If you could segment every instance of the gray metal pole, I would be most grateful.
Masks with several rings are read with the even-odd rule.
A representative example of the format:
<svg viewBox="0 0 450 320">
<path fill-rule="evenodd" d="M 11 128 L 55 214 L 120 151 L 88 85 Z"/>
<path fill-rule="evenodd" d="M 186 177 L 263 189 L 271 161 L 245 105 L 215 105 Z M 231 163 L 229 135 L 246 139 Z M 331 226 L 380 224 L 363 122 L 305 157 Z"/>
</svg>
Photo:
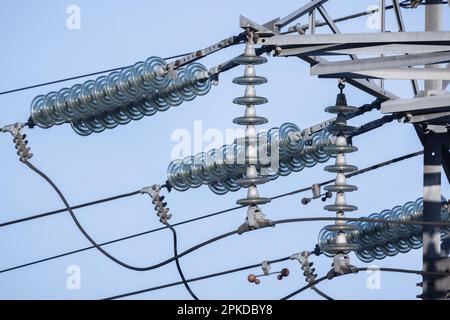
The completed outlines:
<svg viewBox="0 0 450 320">
<path fill-rule="evenodd" d="M 386 13 L 385 6 L 386 8 L 385 0 L 380 0 L 380 31 L 384 33 L 386 30 Z M 384 88 L 384 80 L 382 79 L 380 79 L 380 87 L 383 88 Z M 383 57 L 383 54 L 381 54 L 381 57 Z"/>
<path fill-rule="evenodd" d="M 441 177 L 442 147 L 438 145 L 433 145 L 432 135 L 424 139 L 424 163 L 423 216 L 425 221 L 441 221 Z M 423 231 L 423 271 L 436 271 L 436 261 L 440 256 L 441 245 L 440 236 L 440 228 L 433 226 L 424 226 Z M 442 7 L 441 0 L 426 0 L 425 13 L 425 31 L 438 31 L 442 30 Z M 435 280 L 425 276 L 423 278 L 423 291 L 422 298 L 426 300 L 430 300 L 434 299 L 437 291 Z M 425 81 L 425 91 L 432 90 L 442 90 L 442 81 L 436 80 Z M 437 68 L 437 65 L 431 65 L 426 68 Z"/>
<path fill-rule="evenodd" d="M 425 31 L 443 31 L 443 6 L 441 0 L 426 0 L 425 13 Z M 430 80 L 425 82 L 425 90 L 442 90 L 443 86 L 442 85 L 442 80 Z M 438 65 L 431 65 L 426 68 L 438 68 Z"/>
<path fill-rule="evenodd" d="M 424 221 L 441 221 L 441 208 L 441 158 L 442 146 L 424 145 L 424 170 L 423 211 Z M 435 265 L 436 259 L 440 257 L 441 246 L 440 235 L 440 227 L 436 226 L 423 226 L 423 271 L 437 271 Z M 433 298 L 438 290 L 434 288 L 435 282 L 431 279 L 424 276 L 423 281 L 423 299 L 429 300 Z"/>
</svg>

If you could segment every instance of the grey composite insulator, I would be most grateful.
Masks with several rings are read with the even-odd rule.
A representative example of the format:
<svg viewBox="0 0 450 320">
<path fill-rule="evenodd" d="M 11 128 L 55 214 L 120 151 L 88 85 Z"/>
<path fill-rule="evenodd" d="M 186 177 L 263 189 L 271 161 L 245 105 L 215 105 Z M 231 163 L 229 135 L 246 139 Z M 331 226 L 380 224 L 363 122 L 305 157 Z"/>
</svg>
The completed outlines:
<svg viewBox="0 0 450 320">
<path fill-rule="evenodd" d="M 114 128 L 119 124 L 126 124 L 133 120 L 137 120 L 166 110 L 173 106 L 179 106 L 182 102 L 192 100 L 198 95 L 203 95 L 209 92 L 211 85 L 207 69 L 201 64 L 193 63 L 177 70 L 175 79 L 171 78 L 167 70 L 167 64 L 162 58 L 152 57 L 143 62 L 139 62 L 134 65 L 98 78 L 94 80 L 89 80 L 81 84 L 77 84 L 69 88 L 64 88 L 59 91 L 37 96 L 33 101 L 30 108 L 31 118 L 35 124 L 42 128 L 47 128 L 69 122 L 76 133 L 85 136 L 94 132 L 98 133 L 108 129 Z"/>
<path fill-rule="evenodd" d="M 201 153 L 172 161 L 169 165 L 167 173 L 169 183 L 178 191 L 184 191 L 190 188 L 196 188 L 207 184 L 215 194 L 224 194 L 230 191 L 238 191 L 241 187 L 235 181 L 245 176 L 246 166 L 237 161 L 245 156 L 245 148 L 236 141 L 230 145 L 225 145 L 218 149 L 213 149 L 205 153 Z M 266 149 L 270 157 L 275 151 L 271 148 L 278 146 L 279 158 L 279 167 L 277 171 L 268 170 L 266 178 L 273 180 L 281 176 L 286 176 L 293 172 L 298 172 L 307 167 L 312 167 L 319 163 L 323 163 L 329 160 L 332 155 L 324 151 L 325 146 L 334 144 L 334 135 L 324 131 L 313 134 L 308 141 L 304 141 L 299 128 L 291 123 L 285 123 L 279 128 L 275 127 L 266 132 L 258 133 L 258 149 Z"/>
<path fill-rule="evenodd" d="M 377 222 L 348 222 L 347 225 L 355 226 L 357 230 L 350 231 L 347 235 L 347 241 L 358 246 L 358 250 L 355 251 L 356 256 L 362 261 L 368 263 L 376 259 L 383 259 L 388 256 L 394 256 L 400 253 L 406 253 L 413 249 L 417 249 L 422 247 L 422 232 L 423 228 L 421 225 L 407 224 L 393 224 Z M 402 206 L 397 206 L 389 210 L 384 210 L 379 213 L 372 214 L 367 218 L 374 219 L 412 221 L 423 221 L 423 199 L 420 198 L 415 201 L 408 202 Z M 319 247 L 326 256 L 332 256 L 325 249 L 327 245 L 334 243 L 337 233 L 323 228 L 319 234 Z M 441 221 L 450 222 L 450 218 L 448 204 L 446 199 L 442 196 Z M 441 231 L 443 236 L 450 232 L 450 226 L 442 226 Z"/>
</svg>

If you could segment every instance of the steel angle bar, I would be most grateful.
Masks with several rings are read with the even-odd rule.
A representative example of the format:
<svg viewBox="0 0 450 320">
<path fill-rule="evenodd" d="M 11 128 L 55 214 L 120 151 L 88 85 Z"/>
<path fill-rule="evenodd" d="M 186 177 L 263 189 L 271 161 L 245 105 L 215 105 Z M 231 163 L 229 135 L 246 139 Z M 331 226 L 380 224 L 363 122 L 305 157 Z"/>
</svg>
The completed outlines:
<svg viewBox="0 0 450 320">
<path fill-rule="evenodd" d="M 354 48 L 361 47 L 365 47 L 369 45 L 393 44 L 400 43 L 408 44 L 437 45 L 447 44 L 450 40 L 450 31 L 429 31 L 427 32 L 397 32 L 375 33 L 357 33 L 335 34 L 294 35 L 276 35 L 272 37 L 262 37 L 258 39 L 258 44 L 282 47 L 296 47 L 331 44 L 339 44 L 348 45 Z"/>
<path fill-rule="evenodd" d="M 319 6 L 327 2 L 329 0 L 313 0 L 308 3 L 302 7 L 286 16 L 280 19 L 274 23 L 274 29 L 277 33 L 280 29 L 292 22 L 296 20 L 306 14 L 314 10 Z"/>
<path fill-rule="evenodd" d="M 286 57 L 289 56 L 312 55 L 328 56 L 341 55 L 376 55 L 381 54 L 385 55 L 404 54 L 410 54 L 429 53 L 446 51 L 450 51 L 450 43 L 447 45 L 429 45 L 401 44 L 375 45 L 358 48 L 349 48 L 349 46 L 332 44 L 316 46 L 311 46 L 296 48 L 279 48 L 277 55 Z"/>
<path fill-rule="evenodd" d="M 450 70 L 440 69 L 409 68 L 395 68 L 393 69 L 386 69 L 352 72 L 335 73 L 329 74 L 319 75 L 320 78 L 363 78 L 376 79 L 399 80 L 445 80 L 450 79 Z"/>
<path fill-rule="evenodd" d="M 265 25 L 261 25 L 250 19 L 246 17 L 241 15 L 240 18 L 240 27 L 245 29 L 246 28 L 250 28 L 254 30 L 260 35 L 273 35 L 275 34 L 273 30 L 271 30 L 267 27 Z"/>
<path fill-rule="evenodd" d="M 411 123 L 421 123 L 432 122 L 433 124 L 437 123 L 438 124 L 445 124 L 450 123 L 450 111 L 446 111 L 448 112 L 440 112 L 428 114 L 418 115 L 412 115 L 408 118 L 408 122 Z"/>
<path fill-rule="evenodd" d="M 450 61 L 450 51 L 445 52 L 416 54 L 393 56 L 372 58 L 360 59 L 356 61 L 347 61 L 323 62 L 311 67 L 311 75 L 317 75 L 334 74 L 348 72 L 379 70 L 381 65 L 384 69 L 388 69 L 423 65 L 436 64 Z"/>
<path fill-rule="evenodd" d="M 377 98 L 385 100 L 394 99 L 398 99 L 399 97 L 393 93 L 387 90 L 382 88 L 376 84 L 372 82 L 366 80 L 360 79 L 354 79 L 348 78 L 350 79 L 346 79 L 346 82 L 359 89 Z M 299 57 L 303 60 L 313 65 L 324 62 L 327 62 L 327 60 L 321 57 L 313 57 L 309 56 L 307 57 Z"/>
<path fill-rule="evenodd" d="M 443 112 L 450 111 L 450 94 L 444 94 L 440 95 L 428 96 L 420 97 L 416 97 L 412 99 L 400 99 L 383 102 L 381 105 L 381 112 L 384 113 L 412 113 L 410 114 L 420 113 Z"/>
</svg>

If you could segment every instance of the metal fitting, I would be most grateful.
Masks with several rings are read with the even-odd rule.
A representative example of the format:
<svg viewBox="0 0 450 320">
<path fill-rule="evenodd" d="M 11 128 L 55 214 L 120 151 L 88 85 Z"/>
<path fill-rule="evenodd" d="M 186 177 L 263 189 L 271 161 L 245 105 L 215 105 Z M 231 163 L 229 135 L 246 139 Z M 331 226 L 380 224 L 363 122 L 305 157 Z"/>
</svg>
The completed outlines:
<svg viewBox="0 0 450 320">
<path fill-rule="evenodd" d="M 15 143 L 15 147 L 17 151 L 17 155 L 18 155 L 21 162 L 27 162 L 33 155 L 31 151 L 30 147 L 27 146 L 28 142 L 26 139 L 26 135 L 22 133 L 22 129 L 25 125 L 21 123 L 13 123 L 15 124 L 8 125 L 1 128 L 1 132 L 6 132 L 4 133 L 10 132 L 13 137 L 13 142 Z"/>
<path fill-rule="evenodd" d="M 164 224 L 167 224 L 168 220 L 173 216 L 169 213 L 169 208 L 166 208 L 167 204 L 167 202 L 163 202 L 164 198 L 164 196 L 160 196 L 161 188 L 161 186 L 156 184 L 152 186 L 144 188 L 140 191 L 142 195 L 143 194 L 147 194 L 151 197 L 152 201 L 152 203 L 155 207 L 154 208 L 158 217 L 160 218 L 159 221 Z"/>
</svg>

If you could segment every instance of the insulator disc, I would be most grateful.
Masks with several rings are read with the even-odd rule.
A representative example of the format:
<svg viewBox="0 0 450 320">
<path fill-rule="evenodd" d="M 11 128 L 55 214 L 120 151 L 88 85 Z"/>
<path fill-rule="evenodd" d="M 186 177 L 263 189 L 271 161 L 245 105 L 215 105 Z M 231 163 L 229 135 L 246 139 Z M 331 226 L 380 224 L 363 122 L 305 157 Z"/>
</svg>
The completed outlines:
<svg viewBox="0 0 450 320">
<path fill-rule="evenodd" d="M 334 212 L 343 211 L 345 212 L 350 211 L 356 211 L 357 209 L 357 207 L 352 205 L 337 205 L 333 204 L 335 205 L 328 205 L 324 207 L 325 210 Z"/>
<path fill-rule="evenodd" d="M 241 76 L 233 79 L 232 81 L 234 84 L 243 85 L 260 85 L 266 83 L 267 83 L 267 78 L 260 76 Z"/>
<path fill-rule="evenodd" d="M 271 202 L 271 199 L 269 198 L 257 197 L 259 198 L 249 198 L 241 199 L 236 202 L 239 205 L 248 206 L 264 204 Z"/>
<path fill-rule="evenodd" d="M 348 173 L 353 172 L 358 170 L 358 168 L 356 166 L 352 165 L 329 165 L 324 167 L 324 170 L 328 172 L 337 173 Z"/>
<path fill-rule="evenodd" d="M 233 103 L 240 105 L 259 105 L 266 104 L 268 101 L 268 99 L 264 97 L 256 96 L 248 97 L 244 96 L 242 97 L 234 98 Z"/>
<path fill-rule="evenodd" d="M 238 64 L 243 65 L 253 65 L 262 64 L 267 62 L 267 60 L 265 57 L 257 56 L 250 56 L 242 55 L 233 59 L 232 61 Z"/>
</svg>

